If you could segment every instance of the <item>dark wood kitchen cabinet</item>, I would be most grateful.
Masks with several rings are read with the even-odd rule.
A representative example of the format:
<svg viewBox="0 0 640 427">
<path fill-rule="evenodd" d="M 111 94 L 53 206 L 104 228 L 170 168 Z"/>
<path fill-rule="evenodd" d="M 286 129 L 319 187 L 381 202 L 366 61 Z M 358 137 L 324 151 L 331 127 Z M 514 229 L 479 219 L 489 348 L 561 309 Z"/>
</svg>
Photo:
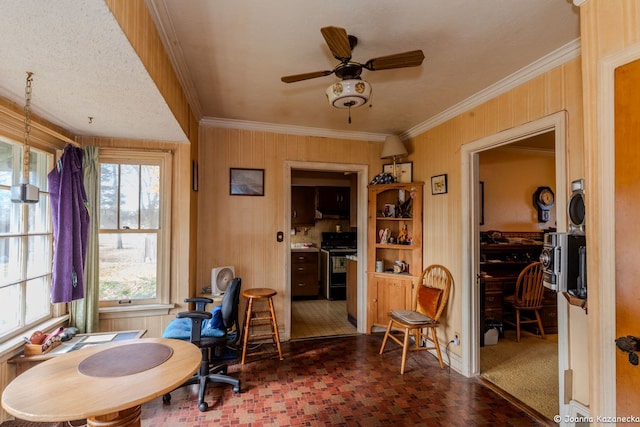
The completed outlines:
<svg viewBox="0 0 640 427">
<path fill-rule="evenodd" d="M 315 221 L 315 187 L 295 186 L 291 189 L 291 227 L 310 225 L 314 225 Z"/>
<path fill-rule="evenodd" d="M 291 297 L 307 297 L 319 295 L 319 251 L 291 251 Z"/>
<path fill-rule="evenodd" d="M 320 187 L 316 187 L 316 209 L 323 214 L 328 215 L 338 215 L 346 218 L 349 216 L 350 206 L 350 187 L 322 186 Z"/>
</svg>

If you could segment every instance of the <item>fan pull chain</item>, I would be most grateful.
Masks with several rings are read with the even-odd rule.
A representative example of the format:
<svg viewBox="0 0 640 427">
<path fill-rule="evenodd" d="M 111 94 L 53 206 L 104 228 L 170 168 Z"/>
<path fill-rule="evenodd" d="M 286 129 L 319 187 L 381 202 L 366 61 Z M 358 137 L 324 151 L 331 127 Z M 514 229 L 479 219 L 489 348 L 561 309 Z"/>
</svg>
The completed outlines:
<svg viewBox="0 0 640 427">
<path fill-rule="evenodd" d="M 349 106 L 348 111 L 348 124 L 351 124 L 352 120 L 351 122 L 351 106 Z"/>
</svg>

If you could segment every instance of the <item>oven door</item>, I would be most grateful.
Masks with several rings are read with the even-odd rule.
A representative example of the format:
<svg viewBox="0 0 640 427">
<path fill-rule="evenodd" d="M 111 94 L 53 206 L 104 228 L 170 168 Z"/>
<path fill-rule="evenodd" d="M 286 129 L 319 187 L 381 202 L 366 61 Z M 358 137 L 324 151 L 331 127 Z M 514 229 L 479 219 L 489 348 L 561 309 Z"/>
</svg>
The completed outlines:
<svg viewBox="0 0 640 427">
<path fill-rule="evenodd" d="M 346 300 L 346 271 L 347 255 L 352 255 L 357 253 L 357 251 L 352 249 L 338 249 L 328 251 L 328 257 L 327 274 L 328 278 L 326 292 L 327 299 L 332 300 Z"/>
<path fill-rule="evenodd" d="M 341 273 L 346 273 L 346 255 L 342 254 L 332 255 L 330 257 L 331 272 L 332 274 Z"/>
</svg>

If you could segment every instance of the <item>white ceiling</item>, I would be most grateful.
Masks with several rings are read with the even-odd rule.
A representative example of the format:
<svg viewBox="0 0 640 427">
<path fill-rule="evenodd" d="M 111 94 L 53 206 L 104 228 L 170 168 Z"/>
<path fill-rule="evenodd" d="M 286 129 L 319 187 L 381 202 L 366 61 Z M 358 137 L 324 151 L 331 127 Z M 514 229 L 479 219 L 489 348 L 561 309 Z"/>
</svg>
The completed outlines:
<svg viewBox="0 0 640 427">
<path fill-rule="evenodd" d="M 33 72 L 32 105 L 33 112 L 77 135 L 86 135 L 187 141 L 156 87 L 103 0 L 1 0 L 0 5 L 0 95 L 23 106 L 27 70 Z M 94 118 L 90 125 L 88 117 Z"/>
<path fill-rule="evenodd" d="M 444 119 L 453 111 L 460 112 L 579 54 L 579 10 L 568 0 L 270 0 L 146 0 L 196 118 L 221 126 L 255 128 L 313 135 L 338 134 L 348 137 L 378 140 L 390 133 L 412 135 Z M 187 141 L 161 96 L 102 0 L 1 0 L 0 5 L 0 95 L 23 106 L 26 71 L 34 71 L 33 111 L 78 135 L 87 135 Z M 347 123 L 348 111 L 330 107 L 323 92 L 338 79 L 334 75 L 288 84 L 280 82 L 280 76 L 333 69 L 338 61 L 332 57 L 319 29 L 328 25 L 340 26 L 360 39 L 352 58 L 360 63 L 375 57 L 422 48 L 426 57 L 421 67 L 371 72 L 364 70 L 362 77 L 373 85 L 372 104 L 352 110 L 352 124 Z"/>
</svg>

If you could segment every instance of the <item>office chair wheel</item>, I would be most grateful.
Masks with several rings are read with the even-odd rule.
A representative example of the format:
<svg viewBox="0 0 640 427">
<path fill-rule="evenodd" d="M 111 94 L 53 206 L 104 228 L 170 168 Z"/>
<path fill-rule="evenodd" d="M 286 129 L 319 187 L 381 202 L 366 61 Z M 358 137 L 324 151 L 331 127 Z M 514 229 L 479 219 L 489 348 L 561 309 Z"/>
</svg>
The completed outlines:
<svg viewBox="0 0 640 427">
<path fill-rule="evenodd" d="M 163 402 L 163 404 L 167 405 L 170 404 L 171 400 L 171 396 L 168 392 L 167 394 L 164 394 L 162 398 Z"/>
<path fill-rule="evenodd" d="M 200 412 L 204 412 L 207 411 L 208 407 L 208 404 L 205 402 L 200 402 L 198 406 Z"/>
<path fill-rule="evenodd" d="M 233 387 L 233 391 L 235 394 L 240 393 L 240 386 L 238 385 Z"/>
</svg>

